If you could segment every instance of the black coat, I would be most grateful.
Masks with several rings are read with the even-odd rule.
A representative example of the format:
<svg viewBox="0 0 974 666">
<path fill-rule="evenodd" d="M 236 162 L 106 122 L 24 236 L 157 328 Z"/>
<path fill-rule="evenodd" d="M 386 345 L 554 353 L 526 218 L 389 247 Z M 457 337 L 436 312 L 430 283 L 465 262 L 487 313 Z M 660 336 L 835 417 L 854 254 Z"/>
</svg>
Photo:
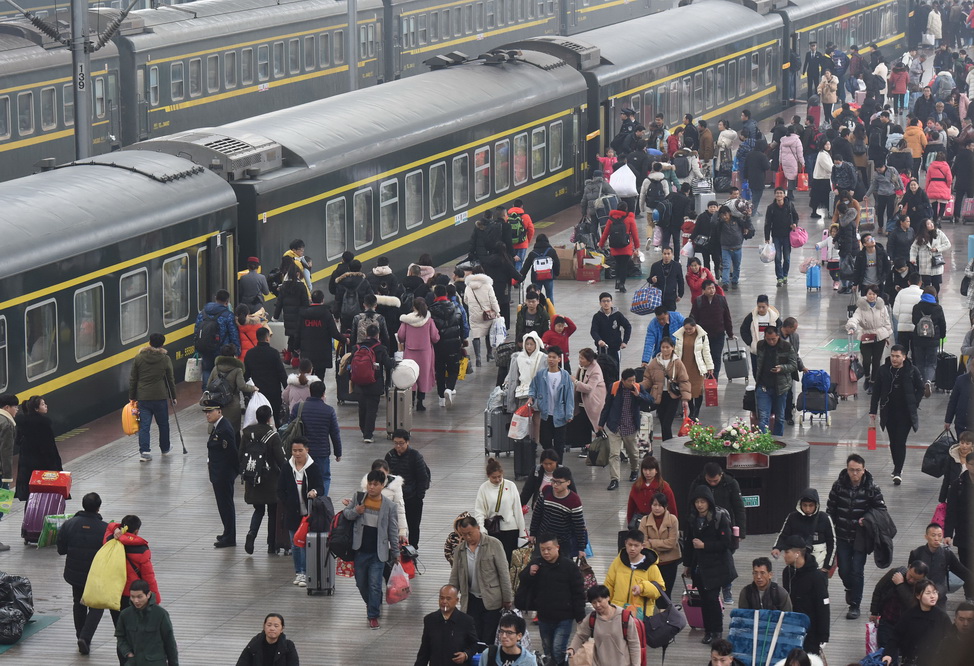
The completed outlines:
<svg viewBox="0 0 974 666">
<path fill-rule="evenodd" d="M 585 606 L 586 600 L 582 574 L 576 564 L 562 554 L 555 563 L 550 563 L 539 557 L 532 558 L 531 562 L 519 575 L 520 582 L 515 599 L 515 606 L 520 609 L 537 610 L 540 621 L 557 622 L 570 619 L 579 622 L 585 617 Z M 530 570 L 532 565 L 539 565 L 536 575 L 531 575 Z"/>
<path fill-rule="evenodd" d="M 732 527 L 726 513 L 717 510 L 710 488 L 705 485 L 697 487 L 691 495 L 691 507 L 695 499 L 700 498 L 706 499 L 710 506 L 707 517 L 701 520 L 695 507 L 684 525 L 684 541 L 682 545 L 683 564 L 691 570 L 694 586 L 704 590 L 714 590 L 731 583 L 737 576 L 731 550 Z M 704 549 L 695 549 L 692 542 L 695 538 L 704 542 Z"/>
<path fill-rule="evenodd" d="M 369 385 L 353 384 L 353 392 L 365 395 L 383 395 L 391 380 L 391 374 L 395 366 L 395 361 L 391 358 L 387 349 L 377 340 L 371 337 L 349 350 L 353 355 L 361 345 L 371 347 L 375 356 L 377 366 L 375 370 L 376 381 Z"/>
<path fill-rule="evenodd" d="M 894 381 L 894 373 L 889 357 L 879 370 L 878 377 L 871 396 L 870 414 L 879 414 L 881 428 L 886 429 L 889 419 L 889 397 Z M 903 368 L 898 372 L 903 373 L 902 384 L 904 390 L 904 397 L 911 419 L 914 432 L 918 430 L 918 413 L 917 409 L 923 397 L 924 389 L 924 383 L 919 371 L 909 360 L 905 360 Z"/>
<path fill-rule="evenodd" d="M 807 632 L 804 647 L 817 653 L 819 644 L 830 641 L 830 613 L 828 579 L 825 573 L 818 569 L 814 559 L 806 553 L 805 564 L 802 568 L 786 567 L 783 573 L 783 586 L 790 596 L 794 612 L 803 613 L 809 617 L 811 624 Z"/>
<path fill-rule="evenodd" d="M 301 309 L 298 325 L 297 335 L 298 341 L 297 346 L 301 351 L 301 357 L 311 360 L 316 371 L 322 368 L 331 368 L 333 364 L 334 348 L 333 339 L 344 340 L 343 336 L 339 330 L 329 306 L 322 304 L 314 304 Z"/>
<path fill-rule="evenodd" d="M 652 264 L 648 280 L 651 285 L 661 290 L 664 303 L 684 296 L 685 286 L 684 272 L 679 261 L 673 259 L 667 267 L 661 260 Z M 652 278 L 656 278 L 655 284 Z"/>
<path fill-rule="evenodd" d="M 871 598 L 869 610 L 870 615 L 882 616 L 883 621 L 895 624 L 906 611 L 916 605 L 916 599 L 913 594 L 913 586 L 906 579 L 907 567 L 897 567 L 887 571 L 876 585 Z M 904 578 L 904 582 L 898 585 L 893 583 L 892 578 L 896 573 L 900 573 Z"/>
<path fill-rule="evenodd" d="M 34 470 L 45 470 L 62 471 L 63 467 L 56 443 L 51 420 L 48 416 L 38 413 L 26 414 L 22 412 L 16 415 L 15 420 L 17 427 L 16 441 L 19 452 L 18 469 L 15 497 L 26 503 L 30 495 L 29 487 L 30 478 Z"/>
<path fill-rule="evenodd" d="M 903 258 L 908 265 L 910 261 L 910 250 L 915 239 L 915 233 L 912 227 L 903 232 L 898 223 L 895 228 L 889 233 L 887 243 L 888 249 L 887 253 L 891 262 L 898 258 Z"/>
<path fill-rule="evenodd" d="M 628 344 L 631 338 L 632 328 L 631 324 L 622 312 L 614 307 L 608 316 L 600 308 L 593 316 L 590 332 L 597 349 L 599 341 L 604 341 L 610 349 L 618 349 L 622 343 Z"/>
<path fill-rule="evenodd" d="M 959 149 L 954 159 L 951 169 L 953 177 L 954 187 L 957 192 L 965 192 L 970 195 L 974 195 L 974 152 L 966 149 Z M 959 216 L 960 211 L 955 211 L 955 217 Z"/>
<path fill-rule="evenodd" d="M 744 169 L 747 180 L 752 190 L 761 189 L 765 188 L 766 172 L 772 167 L 766 153 L 754 147 L 747 155 L 745 159 Z"/>
<path fill-rule="evenodd" d="M 403 499 L 423 499 L 431 484 L 431 476 L 429 468 L 420 452 L 410 446 L 403 455 L 398 454 L 394 448 L 386 454 L 385 459 L 390 468 L 390 473 L 402 477 L 403 481 Z"/>
<path fill-rule="evenodd" d="M 93 558 L 103 544 L 103 539 L 108 525 L 99 514 L 81 510 L 61 525 L 57 535 L 57 550 L 60 555 L 66 555 L 63 577 L 66 582 L 75 587 L 83 587 L 86 582 Z"/>
<path fill-rule="evenodd" d="M 819 499 L 818 491 L 813 488 L 808 488 L 802 493 L 796 510 L 788 514 L 772 549 L 782 550 L 784 542 L 789 536 L 798 536 L 802 538 L 810 549 L 819 544 L 824 544 L 825 548 L 824 568 L 831 568 L 835 552 L 835 530 L 828 513 L 822 510 Z M 805 499 L 814 499 L 816 506 L 816 510 L 810 517 L 801 511 L 801 501 Z"/>
<path fill-rule="evenodd" d="M 364 273 L 358 272 L 347 272 L 336 280 L 336 289 L 334 305 L 334 310 L 336 317 L 340 317 L 343 323 L 343 328 L 350 326 L 351 318 L 363 310 L 363 299 L 372 292 L 371 286 Z M 343 311 L 345 299 L 348 293 L 354 294 L 357 301 L 357 310 L 350 314 Z"/>
<path fill-rule="evenodd" d="M 896 534 L 896 527 L 886 507 L 879 509 L 871 509 L 863 515 L 861 528 L 857 533 L 854 542 L 854 548 L 856 552 L 873 553 L 876 567 L 884 569 L 892 565 L 893 553 L 893 539 Z"/>
<path fill-rule="evenodd" d="M 938 303 L 930 303 L 922 300 L 914 305 L 912 318 L 914 325 L 918 324 L 921 318 L 926 315 L 929 315 L 934 325 L 936 335 L 934 339 L 924 338 L 920 338 L 914 335 L 912 339 L 912 343 L 920 342 L 922 344 L 937 344 L 937 341 L 945 337 L 947 333 L 947 328 L 945 316 L 942 306 Z"/>
<path fill-rule="evenodd" d="M 741 538 L 746 536 L 746 511 L 741 494 L 740 485 L 734 477 L 725 472 L 716 487 L 708 487 L 703 472 L 691 482 L 690 486 L 693 490 L 690 495 L 687 515 L 695 515 L 696 512 L 692 504 L 698 495 L 696 494 L 698 486 L 707 486 L 711 493 L 716 505 L 727 510 L 731 518 L 732 526 L 738 526 Z"/>
<path fill-rule="evenodd" d="M 428 285 L 418 276 L 406 276 L 402 281 L 401 313 L 405 314 L 412 311 L 412 300 L 416 298 L 425 299 L 430 292 Z M 407 297 L 412 293 L 412 298 Z"/>
<path fill-rule="evenodd" d="M 267 342 L 259 343 L 248 352 L 244 362 L 245 368 L 245 379 L 251 379 L 263 395 L 274 405 L 281 405 L 281 392 L 286 387 L 288 376 L 282 361 L 280 352 Z"/>
<path fill-rule="evenodd" d="M 916 666 L 935 666 L 942 662 L 941 649 L 946 639 L 952 632 L 952 623 L 946 612 L 939 607 L 935 607 L 928 611 L 924 611 L 917 605 L 904 613 L 891 634 L 884 653 L 892 656 L 895 664 L 898 657 L 902 657 L 899 663 L 913 663 L 909 660 L 915 658 Z"/>
<path fill-rule="evenodd" d="M 281 468 L 277 489 L 277 497 L 283 505 L 288 530 L 295 531 L 300 524 L 302 516 L 300 508 L 300 501 L 292 467 L 289 462 Z M 305 476 L 302 488 L 306 496 L 312 490 L 316 490 L 319 497 L 325 497 L 323 474 L 317 463 L 313 462 L 304 468 Z"/>
<path fill-rule="evenodd" d="M 284 633 L 280 635 L 275 645 L 275 653 L 272 661 L 268 664 L 264 660 L 263 648 L 265 641 L 263 631 L 254 637 L 244 649 L 235 666 L 300 666 L 297 652 L 293 642 L 287 639 Z"/>
<path fill-rule="evenodd" d="M 858 522 L 871 508 L 885 508 L 885 502 L 880 488 L 874 484 L 870 471 L 865 471 L 859 486 L 853 487 L 847 472 L 844 468 L 831 488 L 827 504 L 827 511 L 834 524 L 837 538 L 842 539 L 853 540 L 858 532 L 859 526 Z M 874 396 L 878 391 L 874 390 Z"/>
<path fill-rule="evenodd" d="M 511 303 L 511 280 L 515 280 L 519 284 L 524 278 L 514 266 L 510 259 L 498 254 L 493 254 L 481 263 L 484 271 L 492 280 L 494 292 L 499 303 Z"/>
<path fill-rule="evenodd" d="M 974 534 L 971 529 L 971 517 L 972 493 L 974 489 L 970 473 L 965 471 L 954 481 L 949 490 L 947 500 L 947 509 L 944 528 L 944 536 L 952 538 L 957 547 L 974 548 L 974 539 L 970 539 Z"/>
<path fill-rule="evenodd" d="M 310 301 L 307 289 L 303 281 L 293 280 L 287 280 L 280 285 L 274 315 L 274 319 L 283 319 L 286 336 L 297 336 L 300 322 L 300 313 L 303 308 L 309 305 Z"/>
<path fill-rule="evenodd" d="M 772 238 L 780 240 L 788 243 L 791 230 L 791 225 L 797 225 L 799 221 L 799 217 L 793 203 L 786 199 L 783 206 L 779 206 L 775 200 L 767 207 L 765 218 L 765 241 L 770 242 Z"/>
<path fill-rule="evenodd" d="M 207 460 L 210 483 L 216 483 L 229 479 L 234 479 L 238 476 L 239 464 L 237 437 L 234 427 L 227 418 L 223 417 L 219 421 L 210 434 L 207 441 Z"/>
<path fill-rule="evenodd" d="M 413 666 L 454 666 L 453 657 L 457 652 L 465 652 L 468 664 L 478 650 L 478 638 L 476 626 L 472 617 L 455 608 L 449 619 L 444 619 L 441 611 L 437 610 L 424 617 L 421 644 Z"/>
<path fill-rule="evenodd" d="M 945 608 L 948 590 L 948 573 L 952 573 L 966 582 L 971 578 L 971 572 L 959 559 L 955 551 L 947 547 L 942 547 L 933 552 L 925 544 L 910 552 L 907 562 L 922 561 L 927 565 L 929 570 L 926 577 L 935 583 L 939 593 L 938 606 Z"/>
<path fill-rule="evenodd" d="M 892 269 L 892 264 L 882 244 L 876 242 L 875 249 L 878 272 L 878 282 L 877 286 L 881 287 L 889 275 Z M 867 253 L 864 247 L 855 258 L 855 275 L 853 283 L 857 285 L 865 286 L 863 282 L 866 270 Z"/>
<path fill-rule="evenodd" d="M 455 347 L 458 352 L 463 339 L 463 314 L 456 305 L 448 299 L 442 300 L 436 300 L 429 307 L 429 312 L 439 333 L 440 339 L 436 346 L 441 347 Z"/>
</svg>

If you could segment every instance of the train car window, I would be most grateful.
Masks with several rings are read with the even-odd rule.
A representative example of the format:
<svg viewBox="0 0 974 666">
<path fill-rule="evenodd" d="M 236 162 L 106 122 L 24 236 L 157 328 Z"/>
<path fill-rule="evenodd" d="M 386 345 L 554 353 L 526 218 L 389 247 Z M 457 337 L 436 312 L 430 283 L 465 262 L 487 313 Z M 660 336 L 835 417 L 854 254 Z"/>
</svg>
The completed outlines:
<svg viewBox="0 0 974 666">
<path fill-rule="evenodd" d="M 753 92 L 759 88 L 760 69 L 760 53 L 751 53 L 750 82 L 750 87 Z"/>
<path fill-rule="evenodd" d="M 507 22 L 509 25 L 514 23 L 517 19 L 515 9 L 515 0 L 505 0 L 506 6 L 505 12 L 506 14 Z"/>
<path fill-rule="evenodd" d="M 444 39 L 449 39 L 451 35 L 451 9 L 442 9 L 441 30 L 441 37 Z"/>
<path fill-rule="evenodd" d="M 439 38 L 439 12 L 430 12 L 429 25 L 429 37 L 431 42 L 436 42 Z"/>
<path fill-rule="evenodd" d="M 717 66 L 716 71 L 716 103 L 721 106 L 725 101 L 726 96 L 725 91 L 726 78 L 725 73 L 725 65 L 722 64 Z"/>
<path fill-rule="evenodd" d="M 671 83 L 671 105 L 670 112 L 673 116 L 668 119 L 668 122 L 674 122 L 678 119 L 682 118 L 683 114 L 689 111 L 691 91 L 690 77 L 685 77 L 682 81 L 675 81 Z"/>
<path fill-rule="evenodd" d="M 269 45 L 259 45 L 257 53 L 258 75 L 258 81 L 267 81 L 270 77 L 269 50 Z"/>
<path fill-rule="evenodd" d="M 494 143 L 495 156 L 494 183 L 495 193 L 500 193 L 508 190 L 510 186 L 510 140 L 504 139 Z"/>
<path fill-rule="evenodd" d="M 331 60 L 330 41 L 330 35 L 327 33 L 322 33 L 318 35 L 318 42 L 319 66 L 323 68 L 328 66 Z"/>
<path fill-rule="evenodd" d="M 285 50 L 283 41 L 278 41 L 273 44 L 273 73 L 275 78 L 284 76 L 285 72 Z"/>
<path fill-rule="evenodd" d="M 467 206 L 469 199 L 469 157 L 465 154 L 454 157 L 452 161 L 452 204 L 454 211 L 459 211 Z"/>
<path fill-rule="evenodd" d="M 738 60 L 738 97 L 745 97 L 747 90 L 748 67 L 744 57 L 740 57 Z"/>
<path fill-rule="evenodd" d="M 550 124 L 550 138 L 548 162 L 549 162 L 549 170 L 553 172 L 561 168 L 563 163 L 562 147 L 563 137 L 563 122 L 559 120 Z"/>
<path fill-rule="evenodd" d="M 328 259 L 338 258 L 347 248 L 346 241 L 346 201 L 344 196 L 327 203 L 325 208 L 326 236 L 326 255 Z"/>
<path fill-rule="evenodd" d="M 505 22 L 505 0 L 496 0 L 496 16 L 497 14 L 496 23 L 497 26 L 503 26 Z"/>
<path fill-rule="evenodd" d="M 360 24 L 359 29 L 358 52 L 359 50 L 358 59 L 363 61 L 367 56 L 368 51 L 367 38 L 367 31 L 366 26 Z"/>
<path fill-rule="evenodd" d="M 176 101 L 184 99 L 184 63 L 177 62 L 171 64 L 170 76 L 171 88 L 171 100 Z"/>
<path fill-rule="evenodd" d="M 400 224 L 399 183 L 395 178 L 381 183 L 379 190 L 380 195 L 379 208 L 380 216 L 379 221 L 380 238 L 385 239 L 398 233 Z"/>
<path fill-rule="evenodd" d="M 160 96 L 159 75 L 158 66 L 149 67 L 148 96 L 148 101 L 151 106 L 156 106 L 159 104 Z"/>
<path fill-rule="evenodd" d="M 75 360 L 80 362 L 103 352 L 105 347 L 104 320 L 104 288 L 102 284 L 98 284 L 76 291 L 74 297 L 74 334 Z"/>
<path fill-rule="evenodd" d="M 482 2 L 478 2 L 475 7 L 475 29 L 478 33 L 484 30 L 486 19 L 484 3 Z"/>
<path fill-rule="evenodd" d="M 655 91 L 651 90 L 643 94 L 643 112 L 648 122 L 652 122 L 654 118 L 655 101 L 654 99 Z"/>
<path fill-rule="evenodd" d="M 518 186 L 524 183 L 528 180 L 528 138 L 525 132 L 514 137 L 514 166 L 513 170 L 514 176 L 514 185 Z"/>
<path fill-rule="evenodd" d="M 714 89 L 715 85 L 714 76 L 714 70 L 712 67 L 705 70 L 704 96 L 705 100 L 705 108 L 710 109 L 714 107 L 715 101 L 715 93 Z"/>
<path fill-rule="evenodd" d="M 296 38 L 288 40 L 288 70 L 290 74 L 297 74 L 300 70 L 300 62 L 301 58 L 300 41 Z"/>
<path fill-rule="evenodd" d="M 56 95 L 54 87 L 49 87 L 41 90 L 41 124 L 42 130 L 49 130 L 57 127 L 56 108 Z"/>
<path fill-rule="evenodd" d="M 447 209 L 447 200 L 446 193 L 447 181 L 446 166 L 445 162 L 440 162 L 431 166 L 429 170 L 429 177 L 430 187 L 429 191 L 430 203 L 430 218 L 435 219 L 444 215 Z"/>
<path fill-rule="evenodd" d="M 473 13 L 473 7 L 470 3 L 462 7 L 464 32 L 467 34 L 472 34 L 474 30 Z"/>
<path fill-rule="evenodd" d="M 7 138 L 11 135 L 10 124 L 10 101 L 8 96 L 2 96 L 0 99 L 0 138 Z"/>
<path fill-rule="evenodd" d="M 426 14 L 420 14 L 418 18 L 418 39 L 420 45 L 426 45 L 428 42 L 428 18 Z M 374 26 L 369 25 L 370 32 L 374 30 Z"/>
<path fill-rule="evenodd" d="M 668 105 L 667 86 L 664 84 L 657 87 L 657 97 L 656 114 L 662 114 L 664 118 L 668 117 L 667 114 Z"/>
<path fill-rule="evenodd" d="M 17 98 L 18 102 L 18 132 L 20 136 L 28 135 L 34 133 L 34 115 L 33 92 L 19 93 Z"/>
<path fill-rule="evenodd" d="M 7 325 L 5 316 L 0 316 L 0 391 L 5 391 L 9 382 L 8 362 L 7 341 Z"/>
<path fill-rule="evenodd" d="M 224 87 L 230 89 L 237 87 L 237 63 L 238 55 L 236 51 L 224 52 Z M 312 49 L 312 64 L 314 52 Z"/>
<path fill-rule="evenodd" d="M 738 69 L 736 60 L 732 60 L 727 63 L 727 78 L 726 93 L 728 102 L 736 97 L 736 89 L 738 77 L 737 76 Z"/>
<path fill-rule="evenodd" d="M 32 381 L 56 371 L 58 364 L 58 342 L 57 305 L 55 299 L 51 299 L 42 303 L 28 307 L 25 313 L 25 350 L 27 379 Z"/>
<path fill-rule="evenodd" d="M 486 198 L 490 195 L 490 168 L 491 164 L 489 147 L 484 147 L 476 150 L 474 154 L 474 172 L 475 200 L 479 201 Z"/>
<path fill-rule="evenodd" d="M 162 278 L 163 312 L 163 325 L 168 327 L 184 321 L 189 317 L 190 310 L 188 254 L 185 253 L 168 259 L 163 262 Z"/>
<path fill-rule="evenodd" d="M 195 58 L 190 60 L 189 65 L 189 93 L 190 97 L 195 97 L 201 95 L 203 88 L 202 62 L 200 58 Z"/>
<path fill-rule="evenodd" d="M 547 12 L 549 16 L 553 16 L 555 13 L 555 0 L 547 0 Z"/>
<path fill-rule="evenodd" d="M 304 67 L 305 71 L 310 71 L 316 68 L 317 52 L 314 35 L 309 35 L 304 37 Z"/>
<path fill-rule="evenodd" d="M 696 72 L 693 77 L 693 90 L 692 107 L 685 107 L 685 112 L 694 114 L 695 115 L 699 114 L 703 108 L 703 91 L 704 85 L 703 81 L 704 77 L 702 72 Z"/>
<path fill-rule="evenodd" d="M 333 62 L 337 65 L 345 63 L 346 54 L 345 53 L 345 35 L 344 30 L 337 30 L 334 34 L 334 39 Z"/>
<path fill-rule="evenodd" d="M 73 84 L 65 84 L 62 88 L 64 123 L 67 126 L 74 126 L 74 93 Z M 4 103 L 0 100 L 0 123 L 3 123 L 5 114 L 2 109 Z M 158 85 L 158 72 L 157 75 L 157 84 L 156 95 L 157 101 L 159 96 Z M 0 139 L 3 135 L 3 130 L 0 128 Z M 7 126 L 9 129 L 9 118 L 7 118 Z M 159 68 L 152 68 L 157 70 Z"/>
<path fill-rule="evenodd" d="M 144 336 L 148 333 L 148 316 L 149 308 L 148 285 L 148 270 L 143 268 L 122 275 L 119 284 L 120 318 L 119 316 L 121 342 L 125 344 Z"/>
<path fill-rule="evenodd" d="M 220 75 L 219 54 L 214 54 L 207 56 L 207 90 L 210 94 L 218 92 L 220 88 Z"/>
<path fill-rule="evenodd" d="M 241 61 L 241 81 L 243 85 L 249 85 L 253 83 L 254 79 L 254 52 L 252 48 L 242 49 L 240 63 Z"/>
<path fill-rule="evenodd" d="M 537 0 L 536 3 L 537 8 L 536 11 L 536 16 L 540 18 L 546 16 L 546 10 L 545 8 L 546 4 L 545 0 Z"/>
<path fill-rule="evenodd" d="M 638 94 L 631 96 L 630 101 L 630 107 L 636 112 L 636 116 L 637 122 L 646 123 L 649 119 L 642 116 L 641 111 L 642 104 L 641 103 L 641 98 Z"/>
<path fill-rule="evenodd" d="M 405 225 L 407 229 L 416 227 L 422 224 L 423 220 L 423 173 L 420 169 L 407 174 L 405 178 Z"/>
<path fill-rule="evenodd" d="M 485 3 L 486 23 L 486 27 L 488 30 L 496 28 L 496 15 L 495 4 L 496 0 L 489 0 Z"/>
<path fill-rule="evenodd" d="M 546 129 L 542 127 L 532 130 L 531 139 L 531 172 L 533 178 L 540 178 L 545 174 L 546 168 Z"/>
<path fill-rule="evenodd" d="M 827 25 L 825 28 L 825 41 L 826 45 L 830 44 L 834 42 L 834 30 L 832 25 Z"/>
<path fill-rule="evenodd" d="M 354 246 L 356 250 L 372 244 L 374 231 L 373 218 L 374 214 L 373 201 L 373 193 L 371 189 L 364 189 L 355 193 L 353 197 L 353 236 Z"/>
<path fill-rule="evenodd" d="M 96 117 L 100 118 L 104 118 L 106 113 L 106 94 L 104 77 L 96 77 L 94 83 L 94 109 Z"/>
<path fill-rule="evenodd" d="M 535 18 L 534 0 L 523 0 L 524 8 L 523 7 L 524 18 L 529 19 Z"/>
<path fill-rule="evenodd" d="M 209 295 L 207 290 L 208 278 L 208 268 L 206 260 L 207 247 L 197 249 L 197 311 L 202 310 L 209 301 Z"/>
</svg>

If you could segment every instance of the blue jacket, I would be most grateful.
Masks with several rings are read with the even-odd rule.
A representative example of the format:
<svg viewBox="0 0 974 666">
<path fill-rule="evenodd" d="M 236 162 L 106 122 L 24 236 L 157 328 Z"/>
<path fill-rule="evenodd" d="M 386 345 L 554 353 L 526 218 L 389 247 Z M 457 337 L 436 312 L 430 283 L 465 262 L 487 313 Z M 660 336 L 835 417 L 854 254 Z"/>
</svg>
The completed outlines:
<svg viewBox="0 0 974 666">
<path fill-rule="evenodd" d="M 613 384 L 607 392 L 606 399 L 599 422 L 599 426 L 604 426 L 613 432 L 618 432 L 624 400 L 619 392 L 626 390 L 620 381 Z M 634 385 L 639 388 L 639 396 L 629 401 L 630 410 L 632 414 L 632 421 L 638 431 L 640 423 L 640 408 L 644 406 L 652 407 L 655 403 L 649 391 L 643 388 L 639 382 Z"/>
<path fill-rule="evenodd" d="M 322 398 L 309 397 L 303 404 L 302 420 L 310 454 L 314 460 L 327 461 L 334 445 L 334 454 L 337 458 L 342 456 L 342 445 L 337 414 L 333 407 L 325 403 Z M 292 408 L 290 416 L 292 420 L 296 417 L 302 402 Z"/>
<path fill-rule="evenodd" d="M 663 337 L 662 333 L 662 329 L 656 317 L 654 316 L 647 329 L 642 358 L 642 362 L 647 363 L 653 359 L 660 351 L 660 343 Z M 669 311 L 670 323 L 669 325 L 670 337 L 684 324 L 684 317 L 677 311 Z"/>
<path fill-rule="evenodd" d="M 241 347 L 239 333 L 232 311 L 229 307 L 215 302 L 211 302 L 206 304 L 202 311 L 199 312 L 196 321 L 197 330 L 202 323 L 205 316 L 216 317 L 219 327 L 220 341 L 221 345 L 231 343 L 235 345 L 239 353 Z"/>
<path fill-rule="evenodd" d="M 574 412 L 574 390 L 570 374 L 563 369 L 560 370 L 561 382 L 558 388 L 555 404 L 551 405 L 547 380 L 548 369 L 546 365 L 538 371 L 530 385 L 529 396 L 534 398 L 534 407 L 541 413 L 542 419 L 553 416 L 555 428 L 563 426 L 572 418 Z"/>
</svg>

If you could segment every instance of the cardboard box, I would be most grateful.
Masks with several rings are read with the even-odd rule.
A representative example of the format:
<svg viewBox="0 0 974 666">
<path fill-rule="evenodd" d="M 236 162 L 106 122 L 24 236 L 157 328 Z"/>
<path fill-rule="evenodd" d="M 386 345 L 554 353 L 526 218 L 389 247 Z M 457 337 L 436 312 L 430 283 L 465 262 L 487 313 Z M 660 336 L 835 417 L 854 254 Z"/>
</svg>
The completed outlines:
<svg viewBox="0 0 974 666">
<path fill-rule="evenodd" d="M 575 272 L 575 280 L 585 282 L 592 281 L 599 282 L 602 278 L 602 267 L 601 262 L 595 265 L 586 263 L 586 257 L 585 252 L 580 251 L 576 253 Z"/>
<path fill-rule="evenodd" d="M 30 492 L 49 492 L 58 494 L 66 498 L 70 495 L 71 483 L 71 472 L 59 471 L 54 471 L 34 470 L 29 481 L 29 488 Z"/>
<path fill-rule="evenodd" d="M 573 247 L 555 247 L 554 249 L 559 260 L 560 268 L 560 272 L 557 279 L 564 280 L 575 280 L 575 251 Z"/>
</svg>

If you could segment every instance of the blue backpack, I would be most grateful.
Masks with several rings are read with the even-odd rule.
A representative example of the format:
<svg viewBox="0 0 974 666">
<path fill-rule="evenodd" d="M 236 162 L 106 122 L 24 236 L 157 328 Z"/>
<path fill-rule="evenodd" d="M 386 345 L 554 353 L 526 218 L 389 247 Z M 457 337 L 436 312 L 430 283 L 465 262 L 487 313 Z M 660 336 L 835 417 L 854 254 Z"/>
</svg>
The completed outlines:
<svg viewBox="0 0 974 666">
<path fill-rule="evenodd" d="M 810 370 L 803 374 L 802 383 L 802 391 L 814 391 L 824 393 L 828 393 L 831 387 L 831 382 L 829 373 L 824 370 Z"/>
</svg>

